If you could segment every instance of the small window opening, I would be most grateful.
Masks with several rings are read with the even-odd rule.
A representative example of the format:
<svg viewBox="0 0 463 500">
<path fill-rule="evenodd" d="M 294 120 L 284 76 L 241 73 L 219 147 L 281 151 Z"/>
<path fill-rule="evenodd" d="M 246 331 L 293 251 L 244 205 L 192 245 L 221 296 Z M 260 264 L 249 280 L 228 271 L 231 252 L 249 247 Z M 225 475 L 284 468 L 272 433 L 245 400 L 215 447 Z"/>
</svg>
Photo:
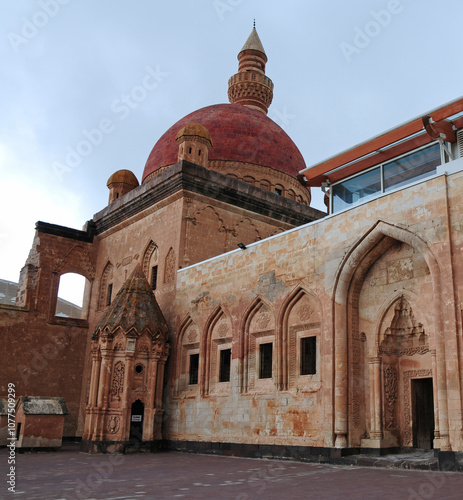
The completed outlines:
<svg viewBox="0 0 463 500">
<path fill-rule="evenodd" d="M 117 191 L 116 195 L 116 199 L 120 198 L 119 197 L 119 193 Z"/>
<path fill-rule="evenodd" d="M 195 353 L 197 354 L 190 354 L 189 380 L 189 385 L 194 385 L 198 383 L 199 363 L 199 353 Z"/>
<path fill-rule="evenodd" d="M 190 147 L 189 146 L 188 153 L 189 154 L 191 155 L 192 151 L 192 148 Z"/>
<path fill-rule="evenodd" d="M 113 284 L 112 283 L 108 285 L 107 294 L 107 299 L 106 304 L 107 306 L 111 305 L 112 295 L 113 288 Z"/>
<path fill-rule="evenodd" d="M 260 344 L 260 363 L 259 378 L 263 379 L 268 378 L 272 378 L 272 365 L 273 343 L 266 343 L 264 344 Z"/>
<path fill-rule="evenodd" d="M 143 372 L 144 368 L 144 366 L 140 364 L 137 364 L 135 367 L 135 371 L 137 374 L 141 374 Z"/>
<path fill-rule="evenodd" d="M 202 152 L 202 151 L 200 148 L 198 151 L 198 157 L 200 157 Z"/>
<path fill-rule="evenodd" d="M 316 337 L 315 336 L 311 337 L 301 338 L 301 375 L 311 375 L 316 374 Z"/>
<path fill-rule="evenodd" d="M 59 277 L 59 281 L 55 316 L 63 318 L 85 319 L 87 314 L 85 300 L 86 278 L 80 274 L 72 273 L 65 273 Z"/>
<path fill-rule="evenodd" d="M 275 194 L 280 195 L 281 197 L 282 193 L 282 189 L 278 188 L 275 188 Z"/>
<path fill-rule="evenodd" d="M 22 423 L 20 422 L 19 421 L 17 425 L 16 436 L 16 440 L 19 440 L 21 432 L 21 427 Z"/>
<path fill-rule="evenodd" d="M 231 349 L 224 349 L 220 351 L 220 365 L 219 382 L 230 382 L 231 360 Z"/>
<path fill-rule="evenodd" d="M 157 265 L 152 267 L 151 282 L 151 286 L 152 290 L 156 290 L 157 286 L 158 268 L 158 266 Z"/>
</svg>

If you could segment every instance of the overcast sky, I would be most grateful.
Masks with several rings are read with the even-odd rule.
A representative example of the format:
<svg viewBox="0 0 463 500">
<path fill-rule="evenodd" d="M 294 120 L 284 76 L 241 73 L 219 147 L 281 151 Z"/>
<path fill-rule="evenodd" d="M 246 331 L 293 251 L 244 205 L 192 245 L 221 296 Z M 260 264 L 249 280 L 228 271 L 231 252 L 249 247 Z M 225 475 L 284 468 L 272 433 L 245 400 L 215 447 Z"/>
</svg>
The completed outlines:
<svg viewBox="0 0 463 500">
<path fill-rule="evenodd" d="M 309 166 L 463 95 L 463 65 L 460 58 L 463 6 L 462 0 L 176 0 L 0 0 L 0 189 L 2 205 L 0 224 L 0 278 L 17 281 L 33 240 L 36 220 L 79 228 L 108 203 L 107 178 L 118 169 L 131 169 L 140 181 L 146 160 L 155 142 L 172 124 L 193 110 L 227 101 L 227 79 L 237 71 L 237 55 L 252 30 L 253 18 L 268 58 L 266 73 L 275 83 L 274 100 L 268 114 L 292 137 Z M 313 206 L 323 208 L 320 194 L 314 194 Z"/>
</svg>

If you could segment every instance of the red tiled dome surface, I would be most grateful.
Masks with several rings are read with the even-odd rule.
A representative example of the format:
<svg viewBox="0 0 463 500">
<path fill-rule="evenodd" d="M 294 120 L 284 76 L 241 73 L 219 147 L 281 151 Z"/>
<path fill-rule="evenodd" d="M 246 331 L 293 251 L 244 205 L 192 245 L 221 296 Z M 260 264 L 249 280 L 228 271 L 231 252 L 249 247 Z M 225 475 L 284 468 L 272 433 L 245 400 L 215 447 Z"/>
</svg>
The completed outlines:
<svg viewBox="0 0 463 500">
<path fill-rule="evenodd" d="M 261 112 L 238 104 L 219 104 L 206 107 L 193 112 L 181 119 L 168 130 L 158 141 L 153 148 L 146 163 L 143 175 L 143 182 L 148 175 L 162 167 L 174 164 L 178 161 L 178 144 L 175 139 L 179 130 L 190 122 L 196 122 L 206 127 L 210 134 L 214 145 L 209 151 L 209 160 L 222 160 L 244 162 L 270 167 L 279 171 L 295 176 L 306 167 L 303 157 L 294 143 L 282 128 Z"/>
</svg>

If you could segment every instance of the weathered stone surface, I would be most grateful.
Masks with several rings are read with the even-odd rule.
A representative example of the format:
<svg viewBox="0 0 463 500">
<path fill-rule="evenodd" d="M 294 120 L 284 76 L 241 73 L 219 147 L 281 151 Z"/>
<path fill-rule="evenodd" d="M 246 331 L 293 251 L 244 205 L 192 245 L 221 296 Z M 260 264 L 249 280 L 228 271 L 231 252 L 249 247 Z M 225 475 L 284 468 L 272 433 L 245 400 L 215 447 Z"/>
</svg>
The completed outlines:
<svg viewBox="0 0 463 500">
<path fill-rule="evenodd" d="M 42 397 L 36 397 L 24 396 L 20 398 L 19 404 L 22 405 L 22 410 L 25 415 L 65 415 L 69 414 L 64 398 Z"/>
</svg>

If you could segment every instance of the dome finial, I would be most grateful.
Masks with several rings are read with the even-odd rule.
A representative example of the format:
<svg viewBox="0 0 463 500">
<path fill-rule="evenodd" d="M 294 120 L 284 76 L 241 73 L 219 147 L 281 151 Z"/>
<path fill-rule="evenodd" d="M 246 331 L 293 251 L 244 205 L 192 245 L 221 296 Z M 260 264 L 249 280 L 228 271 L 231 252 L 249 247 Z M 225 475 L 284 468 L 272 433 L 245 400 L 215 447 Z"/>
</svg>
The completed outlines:
<svg viewBox="0 0 463 500">
<path fill-rule="evenodd" d="M 254 17 L 253 25 L 253 29 L 257 28 L 256 27 L 256 22 Z"/>
<path fill-rule="evenodd" d="M 273 82 L 265 74 L 265 66 L 267 61 L 267 57 L 265 51 L 255 28 L 255 18 L 254 20 L 254 27 L 246 42 L 238 55 L 239 66 L 238 73 L 232 76 L 229 80 L 229 86 L 228 93 L 229 101 L 233 104 L 241 104 L 261 111 L 266 114 L 273 98 Z"/>
</svg>

